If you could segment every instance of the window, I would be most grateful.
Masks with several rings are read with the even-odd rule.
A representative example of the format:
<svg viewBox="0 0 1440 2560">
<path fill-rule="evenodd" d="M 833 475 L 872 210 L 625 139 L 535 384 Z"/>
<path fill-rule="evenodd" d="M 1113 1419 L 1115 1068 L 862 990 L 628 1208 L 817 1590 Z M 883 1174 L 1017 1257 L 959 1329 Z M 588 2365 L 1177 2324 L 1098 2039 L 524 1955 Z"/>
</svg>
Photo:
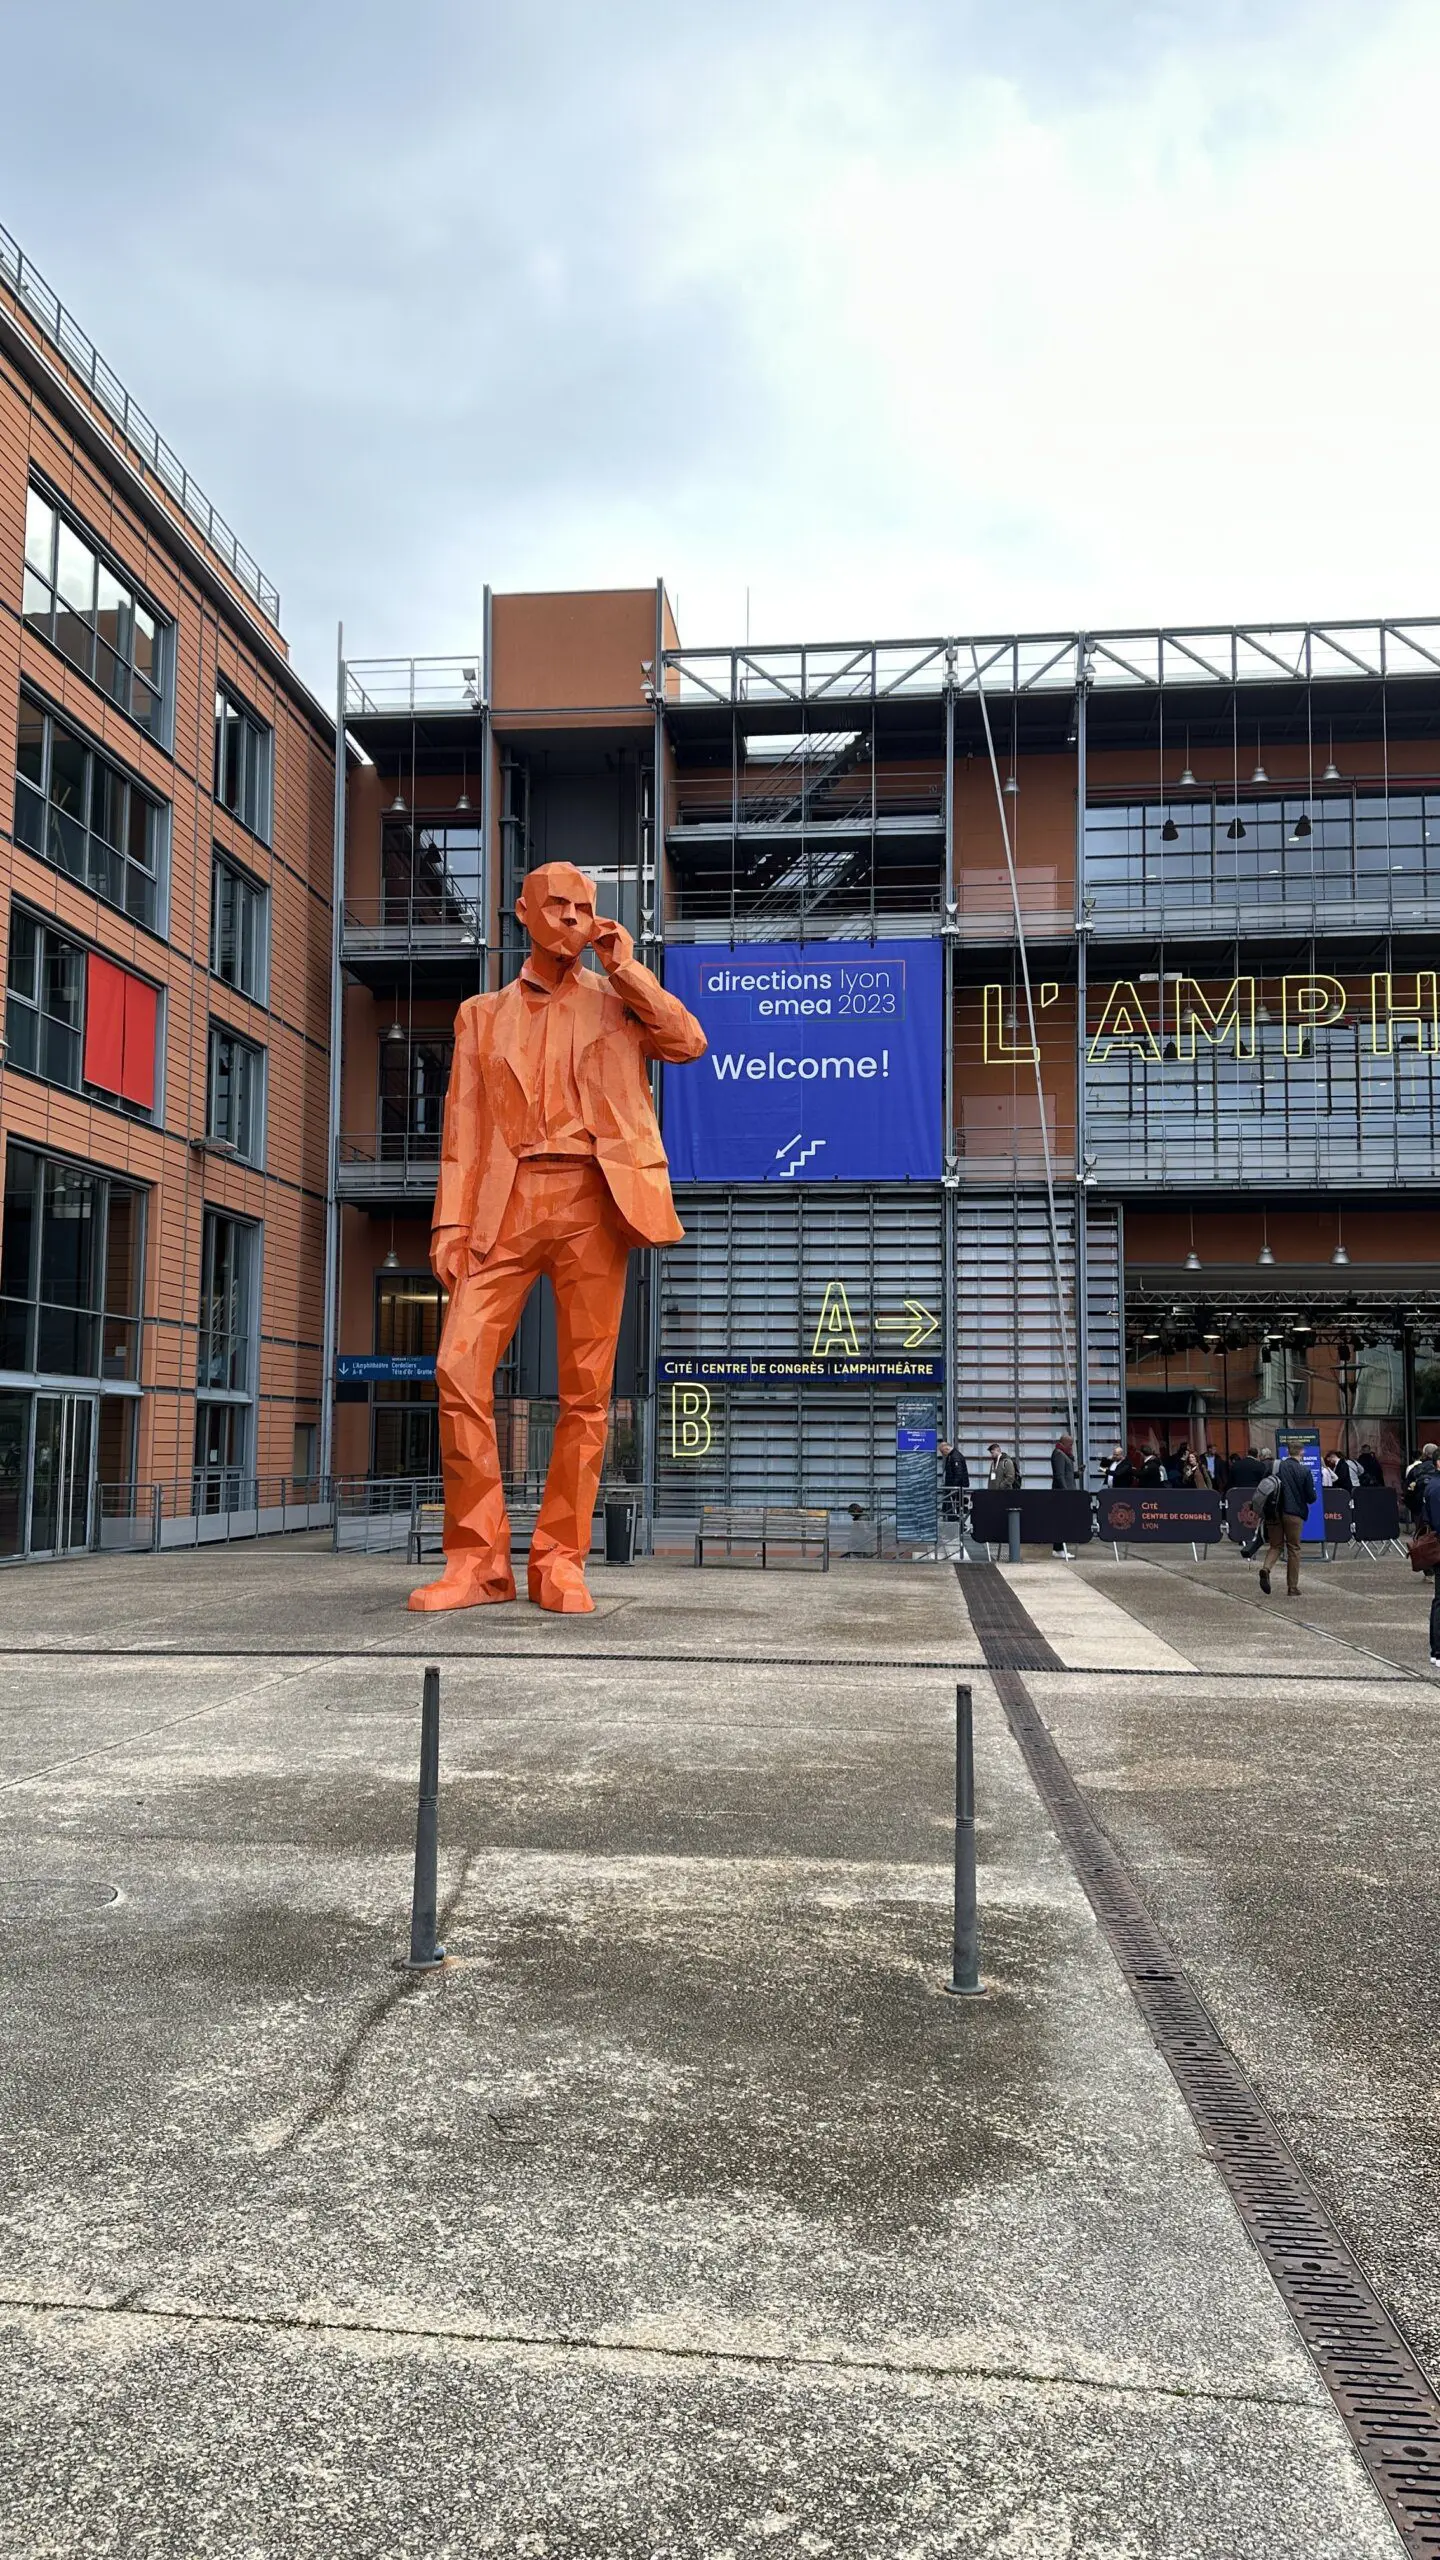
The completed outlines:
<svg viewBox="0 0 1440 2560">
<path fill-rule="evenodd" d="M 28 627 L 38 632 L 156 740 L 168 744 L 173 656 L 173 625 L 97 552 L 91 541 L 42 491 L 32 485 L 27 496 L 23 614 Z"/>
<path fill-rule="evenodd" d="M 205 1218 L 202 1258 L 198 1384 L 203 1393 L 249 1396 L 253 1390 L 253 1352 L 256 1227 L 209 1210 Z"/>
<path fill-rule="evenodd" d="M 247 1042 L 224 1025 L 212 1022 L 210 1029 L 207 1113 L 207 1137 L 229 1147 L 248 1163 L 261 1163 L 264 1149 L 264 1051 Z"/>
<path fill-rule="evenodd" d="M 163 932 L 163 882 L 169 811 L 69 726 L 38 703 L 22 696 L 19 713 L 14 832 L 17 842 L 153 932 Z"/>
<path fill-rule="evenodd" d="M 216 851 L 213 862 L 210 966 L 212 973 L 258 1003 L 266 1003 L 268 992 L 269 931 L 269 891 Z"/>
<path fill-rule="evenodd" d="M 63 1162 L 11 1141 L 6 1160 L 3 1252 L 0 1256 L 0 1368 L 133 1382 L 139 1377 L 144 1251 L 144 1195 L 139 1189 L 84 1166 Z"/>
<path fill-rule="evenodd" d="M 482 835 L 478 826 L 472 824 L 386 820 L 382 835 L 382 922 L 391 928 L 405 928 L 429 941 L 443 939 L 467 945 L 485 941 Z"/>
<path fill-rule="evenodd" d="M 97 953 L 87 951 L 26 910 L 12 908 L 6 1012 L 8 1064 L 45 1081 L 100 1098 L 141 1117 L 154 1118 L 159 1019 L 159 990 Z"/>
<path fill-rule="evenodd" d="M 444 1108 L 453 1055 L 453 1034 L 436 1032 L 398 1040 L 388 1037 L 379 1044 L 379 1154 L 386 1161 L 437 1157 L 440 1151 Z"/>
<path fill-rule="evenodd" d="M 217 686 L 215 701 L 214 798 L 251 832 L 268 844 L 271 830 L 272 732 L 223 686 Z"/>
<path fill-rule="evenodd" d="M 432 1381 L 388 1380 L 375 1386 L 372 1422 L 372 1472 L 378 1476 L 436 1477 L 440 1470 L 437 1391 Z M 440 1284 L 427 1273 L 377 1274 L 374 1341 L 376 1353 L 433 1359 L 438 1350 L 446 1303 Z"/>
</svg>

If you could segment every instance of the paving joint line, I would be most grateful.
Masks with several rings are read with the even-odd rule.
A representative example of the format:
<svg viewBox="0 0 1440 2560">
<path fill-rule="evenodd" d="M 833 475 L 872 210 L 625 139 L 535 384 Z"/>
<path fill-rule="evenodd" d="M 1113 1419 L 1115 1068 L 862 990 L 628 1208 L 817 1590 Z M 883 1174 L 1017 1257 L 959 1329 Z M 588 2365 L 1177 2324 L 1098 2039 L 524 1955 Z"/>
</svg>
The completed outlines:
<svg viewBox="0 0 1440 2560">
<path fill-rule="evenodd" d="M 662 2343 L 639 2339 L 611 2338 L 592 2332 L 508 2331 L 446 2325 L 409 2325 L 376 2319 L 258 2310 L 229 2310 L 137 2300 L 137 2286 L 114 2300 L 0 2292 L 0 2312 L 35 2317 L 91 2317 L 129 2319 L 152 2325 L 267 2330 L 283 2334 L 392 2339 L 420 2344 L 562 2352 L 585 2356 L 654 2359 L 664 2362 L 933 2380 L 961 2385 L 991 2381 L 1041 2389 L 1062 2388 L 1137 2399 L 1152 2398 L 1222 2406 L 1248 2406 L 1314 2413 L 1315 2402 L 1297 2393 L 1124 2379 L 996 2364 L 948 2364 L 921 2356 L 909 2358 Z"/>
<path fill-rule="evenodd" d="M 1440 2398 L 1412 2346 L 1365 2273 L 1143 1898 L 1130 1869 L 1090 1806 L 1019 1673 L 1001 1661 L 989 1675 L 1041 1800 L 1064 1846 L 1133 1999 L 1233 2203 L 1411 2560 L 1440 2560 Z"/>
</svg>

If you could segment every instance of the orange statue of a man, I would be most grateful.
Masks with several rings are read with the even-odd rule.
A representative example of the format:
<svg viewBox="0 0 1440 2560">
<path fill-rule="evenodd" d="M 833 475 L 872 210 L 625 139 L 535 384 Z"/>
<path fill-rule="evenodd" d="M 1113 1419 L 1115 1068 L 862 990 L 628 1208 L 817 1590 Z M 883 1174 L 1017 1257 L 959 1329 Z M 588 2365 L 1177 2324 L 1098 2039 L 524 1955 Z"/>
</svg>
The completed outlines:
<svg viewBox="0 0 1440 2560">
<path fill-rule="evenodd" d="M 444 1610 L 512 1600 L 516 1594 L 494 1420 L 494 1373 L 538 1275 L 549 1273 L 556 1305 L 560 1414 L 528 1566 L 529 1598 L 544 1608 L 572 1614 L 594 1609 L 584 1572 L 607 1433 L 613 1367 L 630 1248 L 681 1238 L 647 1073 L 647 1060 L 694 1061 L 708 1045 L 698 1022 L 634 956 L 632 937 L 619 922 L 596 917 L 594 884 L 572 865 L 556 861 L 529 873 L 515 908 L 532 946 L 518 978 L 499 993 L 474 997 L 460 1007 L 445 1115 L 430 1259 L 450 1302 L 436 1364 L 445 1501 L 443 1576 L 410 1596 L 411 1609 Z M 586 947 L 593 948 L 605 975 L 581 966 Z"/>
</svg>

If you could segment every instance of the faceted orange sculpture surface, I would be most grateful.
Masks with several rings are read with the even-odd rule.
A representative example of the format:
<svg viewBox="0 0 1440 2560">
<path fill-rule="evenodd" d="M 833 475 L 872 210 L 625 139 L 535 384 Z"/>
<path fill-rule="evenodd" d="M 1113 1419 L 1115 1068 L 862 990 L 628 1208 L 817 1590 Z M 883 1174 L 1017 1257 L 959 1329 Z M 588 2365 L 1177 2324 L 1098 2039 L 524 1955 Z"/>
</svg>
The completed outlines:
<svg viewBox="0 0 1440 2560">
<path fill-rule="evenodd" d="M 494 1426 L 494 1373 L 538 1275 L 549 1273 L 556 1306 L 560 1415 L 529 1560 L 529 1594 L 540 1606 L 571 1614 L 594 1608 L 583 1576 L 606 1439 L 613 1366 L 630 1248 L 681 1238 L 646 1068 L 652 1058 L 681 1063 L 702 1056 L 707 1044 L 699 1024 L 639 961 L 624 926 L 596 916 L 594 884 L 570 864 L 551 863 L 528 874 L 515 909 L 532 946 L 518 979 L 497 994 L 474 997 L 460 1007 L 446 1107 L 430 1259 L 450 1301 L 437 1361 L 445 1503 L 443 1576 L 410 1596 L 412 1610 L 445 1610 L 513 1599 L 510 1539 Z M 604 977 L 581 966 L 587 946 L 599 957 Z"/>
</svg>

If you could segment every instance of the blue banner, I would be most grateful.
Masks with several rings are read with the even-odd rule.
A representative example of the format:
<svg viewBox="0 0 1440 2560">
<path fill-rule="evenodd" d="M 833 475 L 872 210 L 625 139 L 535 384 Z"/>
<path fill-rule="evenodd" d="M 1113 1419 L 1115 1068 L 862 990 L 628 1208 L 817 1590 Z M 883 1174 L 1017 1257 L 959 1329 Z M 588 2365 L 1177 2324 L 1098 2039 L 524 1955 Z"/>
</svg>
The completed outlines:
<svg viewBox="0 0 1440 2560">
<path fill-rule="evenodd" d="M 750 944 L 733 949 L 670 944 L 665 955 L 665 985 L 699 1018 L 711 1046 L 700 1062 L 664 1073 L 664 1141 L 675 1181 L 939 1181 L 942 1170 L 941 1101 L 942 953 L 938 941 Z"/>
</svg>

